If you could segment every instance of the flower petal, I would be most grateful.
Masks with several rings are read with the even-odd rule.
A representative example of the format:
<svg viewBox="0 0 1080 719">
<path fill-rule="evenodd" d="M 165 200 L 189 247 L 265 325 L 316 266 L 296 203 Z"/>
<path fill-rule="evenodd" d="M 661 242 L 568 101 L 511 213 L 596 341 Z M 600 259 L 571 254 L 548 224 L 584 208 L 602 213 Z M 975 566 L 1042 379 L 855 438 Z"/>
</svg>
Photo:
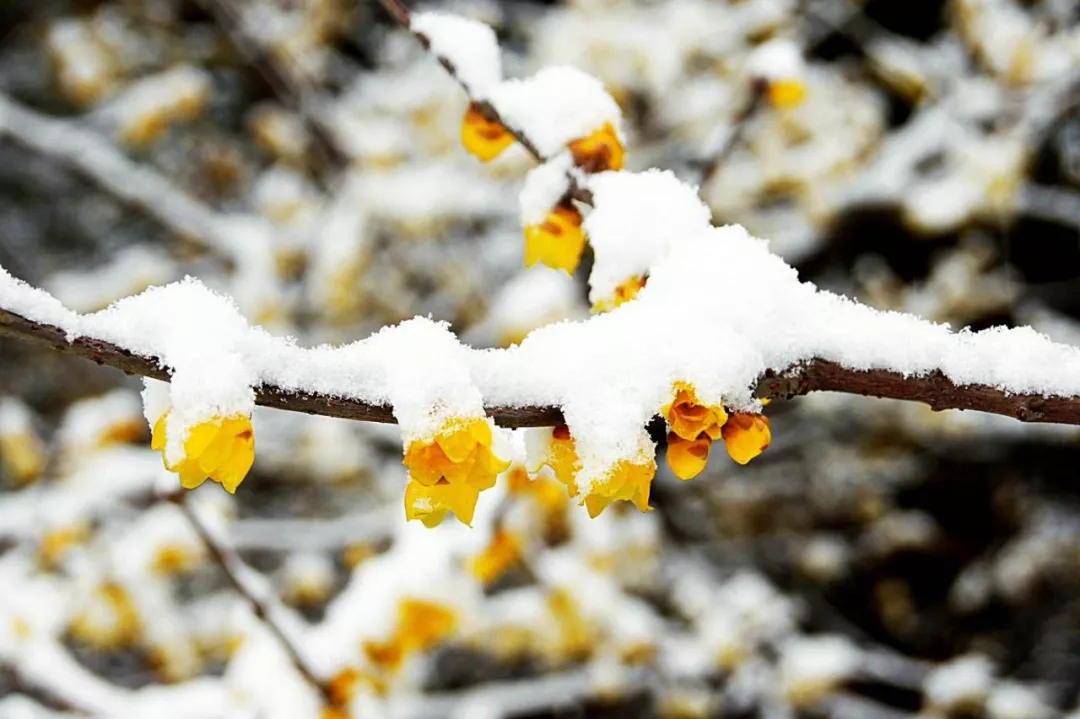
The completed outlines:
<svg viewBox="0 0 1080 719">
<path fill-rule="evenodd" d="M 736 463 L 745 464 L 767 449 L 771 441 L 771 433 L 768 420 L 765 416 L 758 414 L 741 413 L 732 415 L 722 428 L 722 435 L 729 455 Z"/>
<path fill-rule="evenodd" d="M 706 466 L 712 441 L 708 435 L 703 432 L 696 438 L 692 440 L 685 439 L 674 432 L 668 434 L 668 444 L 666 458 L 669 466 L 677 478 L 684 480 L 688 480 L 698 475 Z"/>
</svg>

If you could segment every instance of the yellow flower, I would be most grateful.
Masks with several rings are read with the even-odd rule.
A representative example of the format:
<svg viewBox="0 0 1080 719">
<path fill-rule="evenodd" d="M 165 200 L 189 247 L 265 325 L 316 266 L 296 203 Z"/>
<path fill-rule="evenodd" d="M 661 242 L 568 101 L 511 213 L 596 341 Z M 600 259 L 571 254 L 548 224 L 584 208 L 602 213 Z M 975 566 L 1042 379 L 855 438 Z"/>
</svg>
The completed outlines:
<svg viewBox="0 0 1080 719">
<path fill-rule="evenodd" d="M 493 487 L 498 475 L 509 467 L 509 463 L 498 458 L 491 451 L 493 438 L 490 421 L 481 417 L 470 420 L 453 420 L 430 442 L 414 440 L 405 451 L 404 463 L 409 471 L 410 481 L 405 492 L 405 507 L 408 520 L 419 519 L 428 527 L 437 526 L 451 510 L 458 519 L 470 526 L 479 492 Z"/>
<path fill-rule="evenodd" d="M 86 608 L 74 617 L 69 626 L 70 636 L 79 642 L 99 650 L 112 650 L 133 645 L 142 631 L 141 619 L 132 598 L 125 588 L 113 582 L 106 582 L 95 589 L 88 598 Z"/>
<path fill-rule="evenodd" d="M 612 501 L 621 500 L 632 501 L 642 512 L 647 511 L 650 486 L 656 467 L 655 461 L 650 457 L 636 462 L 620 461 L 599 481 L 594 483 L 590 491 L 581 501 L 586 507 L 591 517 L 597 517 Z M 559 481 L 566 485 L 569 497 L 578 497 L 580 490 L 576 479 L 581 466 L 575 442 L 567 425 L 558 425 L 552 429 L 552 436 L 539 466 L 548 466 Z"/>
<path fill-rule="evenodd" d="M 790 109 L 801 105 L 805 100 L 807 93 L 807 89 L 804 83 L 797 79 L 775 79 L 768 82 L 767 95 L 770 105 L 779 109 Z"/>
<path fill-rule="evenodd" d="M 683 480 L 688 480 L 694 478 L 706 467 L 711 447 L 712 439 L 704 433 L 692 440 L 685 439 L 674 432 L 669 432 L 666 457 L 668 464 L 675 476 Z"/>
<path fill-rule="evenodd" d="M 427 651 L 445 640 L 456 631 L 458 623 L 456 612 L 442 605 L 430 601 L 406 598 L 398 608 L 398 632 L 406 649 L 410 652 Z"/>
<path fill-rule="evenodd" d="M 75 547 L 88 541 L 91 535 L 91 527 L 84 520 L 75 523 L 50 530 L 44 534 L 38 546 L 38 558 L 44 567 L 50 569 L 57 569 L 63 561 Z"/>
<path fill-rule="evenodd" d="M 46 464 L 46 457 L 44 445 L 39 437 L 30 428 L 22 431 L 0 434 L 0 464 L 11 481 L 16 486 L 27 485 L 37 480 L 44 471 Z"/>
<path fill-rule="evenodd" d="M 495 158 L 508 148 L 515 140 L 503 125 L 486 117 L 477 103 L 470 103 L 463 120 L 461 131 L 461 141 L 466 150 L 482 161 L 487 162 Z"/>
<path fill-rule="evenodd" d="M 745 464 L 768 448 L 771 440 L 771 433 L 768 419 L 761 414 L 745 413 L 737 413 L 732 415 L 722 428 L 722 434 L 729 456 L 739 464 Z"/>
<path fill-rule="evenodd" d="M 711 439 L 720 439 L 720 427 L 726 422 L 728 415 L 722 406 L 709 406 L 701 404 L 698 400 L 693 387 L 683 382 L 675 385 L 675 396 L 671 403 L 662 408 L 662 412 L 671 430 L 681 438 L 687 440 L 694 440 L 702 433 L 707 433 Z"/>
<path fill-rule="evenodd" d="M 463 524 L 471 525 L 480 490 L 474 486 L 467 483 L 452 484 L 445 478 L 433 485 L 424 485 L 415 481 L 410 481 L 406 488 L 404 500 L 407 520 L 419 519 L 425 526 L 431 528 L 439 525 L 451 511 Z"/>
<path fill-rule="evenodd" d="M 552 427 L 552 434 L 545 456 L 539 466 L 548 466 L 552 471 L 557 479 L 566 486 L 570 497 L 576 497 L 579 491 L 576 482 L 576 476 L 580 468 L 580 463 L 576 449 L 576 443 L 567 425 L 563 424 Z"/>
<path fill-rule="evenodd" d="M 167 412 L 157 420 L 152 430 L 151 447 L 162 452 L 166 468 L 179 474 L 181 485 L 187 489 L 197 488 L 208 478 L 221 484 L 228 493 L 234 493 L 247 474 L 253 464 L 255 451 L 253 430 L 250 417 L 245 415 L 236 415 L 226 418 L 216 417 L 191 428 L 184 442 L 184 457 L 179 462 L 171 464 L 164 458 L 167 441 L 166 430 Z"/>
<path fill-rule="evenodd" d="M 675 397 L 671 403 L 662 408 L 662 412 L 671 430 L 668 436 L 667 461 L 674 474 L 681 479 L 688 480 L 700 473 L 706 467 L 712 441 L 721 437 L 721 428 L 729 417 L 722 406 L 706 406 L 698 401 L 693 387 L 679 382 L 675 388 Z"/>
<path fill-rule="evenodd" d="M 179 544 L 164 544 L 155 549 L 150 566 L 151 570 L 159 576 L 168 577 L 176 576 L 190 572 L 201 562 L 202 556 L 200 552 L 192 547 Z"/>
<path fill-rule="evenodd" d="M 625 162 L 625 149 L 618 137 L 614 128 L 610 123 L 606 123 L 603 127 L 586 137 L 572 141 L 569 146 L 575 164 L 584 171 L 588 173 L 593 173 L 611 170 L 615 171 L 623 169 Z"/>
<path fill-rule="evenodd" d="M 646 461 L 636 462 L 625 460 L 619 461 L 603 480 L 595 483 L 585 498 L 584 502 L 590 516 L 596 518 L 611 502 L 619 500 L 631 501 L 642 513 L 649 510 L 648 502 L 652 478 L 655 474 L 656 466 L 654 459 L 650 458 Z"/>
<path fill-rule="evenodd" d="M 401 667 L 405 659 L 403 648 L 395 636 L 387 641 L 364 641 L 362 646 L 365 654 L 370 662 L 383 672 L 394 673 Z"/>
<path fill-rule="evenodd" d="M 365 641 L 363 647 L 368 659 L 379 668 L 391 672 L 397 671 L 408 657 L 413 654 L 429 650 L 444 641 L 456 631 L 459 619 L 454 611 L 434 602 L 409 598 L 405 598 L 398 607 L 397 627 L 387 641 Z"/>
<path fill-rule="evenodd" d="M 635 298 L 640 291 L 647 283 L 647 276 L 634 276 L 629 278 L 617 286 L 612 296 L 606 299 L 598 301 L 593 307 L 593 312 L 598 313 L 607 312 Z"/>
<path fill-rule="evenodd" d="M 531 479 L 524 468 L 518 467 L 508 472 L 508 494 L 513 497 L 530 500 L 541 521 L 543 540 L 550 544 L 558 543 L 558 538 L 567 536 L 569 530 L 567 512 L 569 506 L 568 489 L 563 482 L 542 476 Z M 576 454 L 572 462 L 576 461 Z"/>
<path fill-rule="evenodd" d="M 549 212 L 542 223 L 527 225 L 524 230 L 525 238 L 525 266 L 530 267 L 539 262 L 555 269 L 561 269 L 572 275 L 578 264 L 585 245 L 585 236 L 581 227 L 583 219 L 579 211 L 570 205 L 560 204 Z"/>
<path fill-rule="evenodd" d="M 548 607 L 558 627 L 558 635 L 552 648 L 556 660 L 583 660 L 591 655 L 596 645 L 596 631 L 582 614 L 571 594 L 563 589 L 552 589 L 547 598 Z"/>
<path fill-rule="evenodd" d="M 363 674 L 357 669 L 353 667 L 345 667 L 333 675 L 324 685 L 326 694 L 328 698 L 328 704 L 323 709 L 319 719 L 348 719 L 350 715 L 347 708 L 355 696 L 357 687 L 364 678 Z"/>
<path fill-rule="evenodd" d="M 490 584 L 501 576 L 522 557 L 522 547 L 520 539 L 513 533 L 501 528 L 497 528 L 490 544 L 477 556 L 472 559 L 469 566 L 472 573 L 485 585 Z"/>
</svg>

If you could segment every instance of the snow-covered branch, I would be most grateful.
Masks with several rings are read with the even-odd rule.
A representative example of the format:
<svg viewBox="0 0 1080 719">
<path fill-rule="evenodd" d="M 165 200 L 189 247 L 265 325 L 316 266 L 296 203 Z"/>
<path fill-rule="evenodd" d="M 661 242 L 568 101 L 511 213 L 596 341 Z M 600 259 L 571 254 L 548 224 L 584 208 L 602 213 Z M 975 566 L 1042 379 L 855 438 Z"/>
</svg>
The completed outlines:
<svg viewBox="0 0 1080 719">
<path fill-rule="evenodd" d="M 188 194 L 148 166 L 132 161 L 116 148 L 107 138 L 78 121 L 52 118 L 25 107 L 0 92 L 0 137 L 7 136 L 30 150 L 64 163 L 86 176 L 120 201 L 138 208 L 178 235 L 188 240 L 202 244 L 227 259 L 235 259 L 238 254 L 237 237 L 224 216 Z"/>
<path fill-rule="evenodd" d="M 1047 395 L 1028 392 L 1013 392 L 984 383 L 958 384 L 939 370 L 923 375 L 911 375 L 887 369 L 852 369 L 830 360 L 813 358 L 789 367 L 767 368 L 755 386 L 754 395 L 761 399 L 789 399 L 814 392 L 836 392 L 882 398 L 922 402 L 937 411 L 952 409 L 973 410 L 1011 417 L 1022 421 L 1080 425 L 1080 397 Z M 0 308 L 0 334 L 46 345 L 57 351 L 85 358 L 130 374 L 166 381 L 170 378 L 170 371 L 162 366 L 160 358 L 146 357 L 105 340 L 83 336 L 68 341 L 65 331 L 53 325 L 34 321 Z M 396 421 L 390 406 L 348 396 L 347 387 L 340 388 L 340 393 L 294 390 L 271 384 L 260 384 L 256 390 L 256 404 L 271 408 L 368 422 L 391 423 Z M 562 410 L 556 406 L 488 404 L 484 410 L 502 427 L 554 426 L 565 422 Z"/>
</svg>

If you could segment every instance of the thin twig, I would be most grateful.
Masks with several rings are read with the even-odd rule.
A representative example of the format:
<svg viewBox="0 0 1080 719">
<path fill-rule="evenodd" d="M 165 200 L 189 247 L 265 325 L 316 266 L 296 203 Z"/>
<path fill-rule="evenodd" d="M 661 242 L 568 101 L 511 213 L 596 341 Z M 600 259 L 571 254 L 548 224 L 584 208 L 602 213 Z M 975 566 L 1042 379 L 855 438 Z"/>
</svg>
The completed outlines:
<svg viewBox="0 0 1080 719">
<path fill-rule="evenodd" d="M 751 85 L 751 93 L 745 104 L 733 121 L 732 126 L 720 145 L 702 167 L 699 186 L 703 188 L 710 182 L 720 168 L 724 165 L 735 149 L 741 145 L 747 129 L 751 121 L 763 107 L 767 88 L 766 83 L 756 79 Z"/>
<path fill-rule="evenodd" d="M 465 716 L 490 712 L 495 716 L 510 716 L 560 713 L 559 708 L 577 707 L 598 696 L 611 696 L 613 690 L 630 696 L 646 685 L 646 673 L 639 669 L 623 669 L 614 678 L 618 683 L 607 687 L 600 685 L 588 671 L 576 670 L 532 678 L 501 681 L 497 683 L 484 684 L 456 692 L 435 693 L 413 699 L 390 701 L 387 714 L 395 719 L 435 719 L 459 714 Z M 476 712 L 469 712 L 464 709 L 476 707 Z"/>
<path fill-rule="evenodd" d="M 0 92 L 0 138 L 6 135 L 21 145 L 44 156 L 58 160 L 75 169 L 122 202 L 139 208 L 166 227 L 187 239 L 203 243 L 209 248 L 228 257 L 232 256 L 232 242 L 221 216 L 215 211 L 179 189 L 164 177 L 151 169 L 130 160 L 104 137 L 76 121 L 51 118 L 23 106 Z"/>
<path fill-rule="evenodd" d="M 265 47 L 246 25 L 242 12 L 235 7 L 230 0 L 198 0 L 215 20 L 241 56 L 261 75 L 277 98 L 298 114 L 313 138 L 313 147 L 321 163 L 332 170 L 339 170 L 347 164 L 347 157 L 335 141 L 332 132 L 328 130 L 320 111 L 330 104 L 322 92 L 314 89 L 303 75 L 292 65 L 286 63 L 274 49 Z"/>
<path fill-rule="evenodd" d="M 192 526 L 214 561 L 221 569 L 235 590 L 249 605 L 253 613 L 275 636 L 299 673 L 321 696 L 328 706 L 333 703 L 332 694 L 278 620 L 279 609 L 275 600 L 267 598 L 253 580 L 257 575 L 254 570 L 247 566 L 223 537 L 219 537 L 193 504 L 191 493 L 182 490 L 165 495 L 164 499 L 178 506 Z"/>
<path fill-rule="evenodd" d="M 812 359 L 794 366 L 768 369 L 758 381 L 755 392 L 759 398 L 788 399 L 813 392 L 828 391 L 867 396 L 924 402 L 934 410 L 967 409 L 1008 416 L 1026 422 L 1080 425 L 1080 397 L 1048 396 L 1032 394 L 1011 394 L 999 388 L 981 384 L 957 385 L 938 369 L 925 375 L 908 375 L 885 369 L 855 370 L 825 359 Z M 0 308 L 0 334 L 44 344 L 59 352 L 83 357 L 128 373 L 168 381 L 171 375 L 158 359 L 144 357 L 100 339 L 81 336 L 69 342 L 64 331 L 56 326 L 32 321 Z M 256 403 L 267 407 L 348 419 L 384 423 L 395 423 L 391 407 L 358 399 L 318 393 L 297 392 L 270 385 L 256 387 Z M 561 408 L 549 406 L 489 406 L 484 409 L 499 425 L 506 427 L 554 426 L 565 422 Z"/>
<path fill-rule="evenodd" d="M 0 662 L 0 687 L 4 687 L 14 693 L 23 695 L 43 706 L 54 710 L 89 716 L 95 713 L 91 708 L 80 706 L 56 692 L 50 687 L 41 685 L 23 674 L 20 670 L 17 662 Z"/>
<path fill-rule="evenodd" d="M 471 101 L 487 119 L 500 125 L 539 162 L 546 162 L 549 158 L 543 154 L 525 133 L 502 118 L 497 110 L 490 102 L 476 98 L 468 85 L 458 74 L 452 62 L 446 57 L 432 53 L 438 61 L 465 91 Z M 430 41 L 423 33 L 418 32 L 411 27 L 411 11 L 401 0 L 379 0 L 380 4 L 393 19 L 404 28 L 410 31 L 426 49 L 431 50 Z M 592 204 L 592 192 L 580 185 L 572 174 L 567 174 L 568 196 L 586 204 Z"/>
</svg>

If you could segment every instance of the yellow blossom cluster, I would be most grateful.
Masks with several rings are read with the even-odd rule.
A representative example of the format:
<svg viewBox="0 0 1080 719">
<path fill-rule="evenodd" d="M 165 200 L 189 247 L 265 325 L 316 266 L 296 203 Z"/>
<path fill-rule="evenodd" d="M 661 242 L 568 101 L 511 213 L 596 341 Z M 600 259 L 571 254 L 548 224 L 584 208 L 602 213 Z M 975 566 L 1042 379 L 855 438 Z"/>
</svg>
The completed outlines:
<svg viewBox="0 0 1080 719">
<path fill-rule="evenodd" d="M 759 413 L 727 413 L 721 405 L 710 406 L 699 402 L 692 386 L 680 382 L 675 386 L 673 400 L 660 411 L 669 426 L 667 460 L 674 474 L 681 479 L 691 479 L 705 468 L 713 440 L 723 439 L 730 457 L 740 464 L 745 464 L 765 450 L 771 439 L 768 419 Z M 656 464 L 652 458 L 643 456 L 617 462 L 601 480 L 594 481 L 580 501 L 585 505 L 591 517 L 596 517 L 614 501 L 629 501 L 642 512 L 648 511 L 651 482 L 655 474 Z M 576 478 L 581 466 L 575 441 L 566 425 L 560 425 L 553 429 L 537 468 L 547 467 L 566 488 L 570 497 L 579 497 L 580 491 Z"/>
<path fill-rule="evenodd" d="M 681 479 L 692 479 L 706 467 L 712 441 L 723 438 L 730 457 L 739 464 L 745 464 L 769 447 L 771 437 L 768 419 L 761 414 L 745 413 L 728 414 L 721 405 L 707 406 L 699 401 L 693 387 L 680 382 L 675 388 L 673 400 L 661 410 L 669 426 L 667 460 L 674 474 Z"/>
<path fill-rule="evenodd" d="M 634 461 L 625 460 L 616 464 L 601 481 L 595 483 L 581 500 L 591 517 L 596 517 L 612 502 L 618 500 L 631 501 L 641 511 L 647 511 L 651 481 L 655 473 L 656 465 L 652 457 L 642 457 Z M 541 466 L 548 466 L 559 481 L 566 485 L 569 497 L 579 497 L 580 491 L 576 478 L 580 465 L 575 442 L 566 424 L 554 428 Z"/>
<path fill-rule="evenodd" d="M 473 558 L 469 563 L 469 569 L 483 584 L 490 585 L 503 575 L 512 567 L 519 562 L 523 554 L 522 542 L 517 534 L 502 527 L 496 527 L 491 540 L 482 552 Z"/>
<path fill-rule="evenodd" d="M 494 486 L 497 476 L 509 467 L 509 463 L 495 456 L 492 451 L 493 435 L 491 421 L 484 418 L 451 420 L 431 441 L 413 440 L 405 451 L 404 464 L 408 468 L 410 480 L 405 492 L 405 507 L 407 520 L 419 519 L 428 527 L 436 527 L 451 511 L 463 523 L 471 526 L 476 503 L 480 492 Z"/>
<path fill-rule="evenodd" d="M 538 262 L 574 274 L 585 246 L 585 237 L 582 229 L 583 217 L 568 196 L 563 198 L 548 212 L 541 222 L 527 225 L 524 229 L 525 239 L 525 265 L 531 266 Z M 492 114 L 486 106 L 474 102 L 469 105 L 462 124 L 461 139 L 465 149 L 482 161 L 487 162 L 498 156 L 514 142 L 514 136 L 503 124 L 492 118 Z M 584 172 L 593 173 L 622 169 L 625 164 L 625 149 L 613 125 L 607 123 L 587 136 L 573 140 L 567 146 L 575 165 Z"/>
<path fill-rule="evenodd" d="M 116 650 L 132 646 L 139 639 L 143 624 L 133 599 L 127 589 L 115 582 L 105 582 L 83 600 L 84 608 L 73 616 L 68 627 L 69 637 L 82 644 L 100 650 Z"/>
<path fill-rule="evenodd" d="M 449 638 L 458 628 L 458 616 L 453 610 L 435 602 L 412 598 L 404 598 L 398 607 L 397 625 L 389 638 L 383 641 L 366 641 L 363 645 L 364 652 L 371 663 L 381 671 L 393 674 L 413 655 L 429 650 Z"/>
<path fill-rule="evenodd" d="M 167 412 L 156 421 L 152 431 L 151 448 L 162 452 L 166 468 L 179 474 L 181 485 L 188 490 L 198 487 L 208 478 L 220 483 L 230 494 L 235 492 L 254 462 L 254 435 L 250 417 L 245 415 L 237 415 L 226 418 L 217 417 L 198 424 L 190 429 L 183 445 L 183 458 L 176 462 L 170 462 L 166 455 L 167 438 L 166 434 Z"/>
<path fill-rule="evenodd" d="M 380 695 L 387 693 L 390 679 L 402 668 L 410 657 L 429 650 L 444 642 L 457 631 L 459 620 L 456 611 L 435 602 L 405 596 L 397 607 L 396 625 L 386 640 L 369 640 L 362 643 L 363 652 L 372 668 L 363 670 L 354 666 L 344 667 L 322 685 L 327 701 L 320 714 L 320 719 L 349 719 L 352 715 L 348 709 L 361 685 L 366 685 L 370 691 Z"/>
</svg>

